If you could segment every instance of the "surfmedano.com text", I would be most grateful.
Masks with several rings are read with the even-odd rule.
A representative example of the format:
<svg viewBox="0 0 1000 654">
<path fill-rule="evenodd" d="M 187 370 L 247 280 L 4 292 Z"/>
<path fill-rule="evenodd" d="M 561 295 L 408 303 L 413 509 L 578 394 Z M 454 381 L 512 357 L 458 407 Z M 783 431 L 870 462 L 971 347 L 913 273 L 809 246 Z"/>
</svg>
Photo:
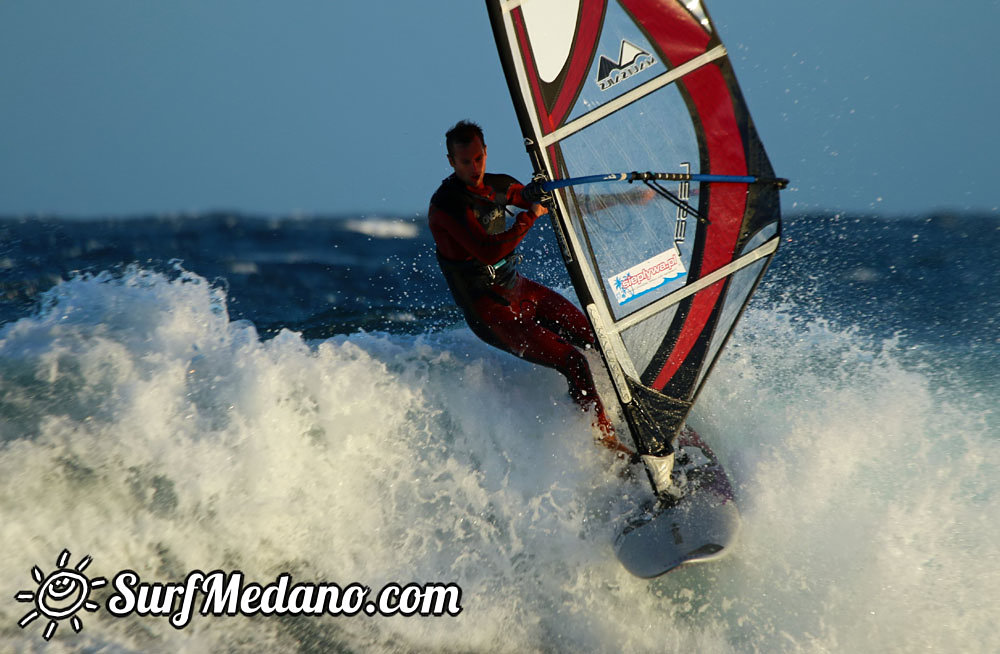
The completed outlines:
<svg viewBox="0 0 1000 654">
<path fill-rule="evenodd" d="M 245 582 L 243 573 L 238 570 L 227 573 L 218 570 L 207 573 L 197 570 L 190 572 L 183 583 L 144 583 L 133 570 L 121 570 L 113 579 L 114 594 L 107 599 L 106 608 L 113 616 L 124 617 L 131 615 L 169 617 L 170 625 L 181 630 L 190 623 L 200 594 L 198 613 L 204 616 L 309 615 L 353 616 L 363 612 L 369 616 L 457 616 L 461 611 L 461 588 L 455 583 L 410 584 L 402 586 L 393 582 L 384 586 L 370 599 L 371 589 L 357 582 L 342 587 L 334 583 L 293 583 L 289 573 L 279 574 L 273 583 L 263 585 L 253 582 Z"/>
</svg>

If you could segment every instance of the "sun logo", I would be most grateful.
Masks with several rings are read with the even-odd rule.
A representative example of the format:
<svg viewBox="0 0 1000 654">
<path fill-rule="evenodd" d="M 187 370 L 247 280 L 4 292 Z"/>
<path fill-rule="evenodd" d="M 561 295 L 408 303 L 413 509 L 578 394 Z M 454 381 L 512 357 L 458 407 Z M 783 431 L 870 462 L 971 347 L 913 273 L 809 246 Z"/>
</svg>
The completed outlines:
<svg viewBox="0 0 1000 654">
<path fill-rule="evenodd" d="M 69 618 L 70 624 L 75 632 L 80 632 L 83 626 L 80 617 L 76 615 L 81 608 L 94 613 L 100 606 L 89 599 L 91 590 L 106 585 L 107 580 L 101 576 L 91 580 L 82 573 L 92 561 L 92 556 L 86 556 L 72 569 L 67 567 L 71 554 L 65 548 L 56 561 L 57 569 L 46 577 L 37 565 L 32 568 L 32 577 L 38 585 L 37 591 L 21 590 L 14 596 L 18 602 L 33 602 L 35 607 L 21 618 L 18 624 L 22 629 L 42 615 L 50 620 L 43 633 L 44 640 L 49 640 L 56 631 L 59 621 Z"/>
</svg>

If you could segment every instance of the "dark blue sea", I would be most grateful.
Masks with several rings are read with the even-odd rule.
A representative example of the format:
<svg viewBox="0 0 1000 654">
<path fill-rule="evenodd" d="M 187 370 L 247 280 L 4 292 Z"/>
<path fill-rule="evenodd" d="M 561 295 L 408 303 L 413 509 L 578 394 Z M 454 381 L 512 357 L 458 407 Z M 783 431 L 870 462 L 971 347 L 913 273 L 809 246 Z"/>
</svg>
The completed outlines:
<svg viewBox="0 0 1000 654">
<path fill-rule="evenodd" d="M 627 575 L 611 553 L 614 523 L 648 491 L 592 443 L 587 417 L 575 410 L 560 376 L 483 345 L 463 324 L 437 268 L 423 216 L 258 216 L 218 212 L 199 215 L 100 218 L 10 217 L 0 224 L 0 650 L 51 652 L 582 652 L 995 652 L 1000 646 L 995 614 L 1000 598 L 1000 304 L 1000 216 L 940 212 L 908 217 L 798 215 L 787 218 L 779 251 L 689 420 L 714 448 L 733 478 L 744 522 L 739 544 L 728 558 L 645 582 Z M 47 617 L 17 626 L 34 605 L 13 599 L 19 591 L 41 588 L 32 573 L 76 566 L 89 554 L 89 579 L 131 569 L 147 582 L 183 582 L 191 570 L 238 570 L 263 585 L 288 572 L 298 581 L 366 584 L 455 583 L 463 589 L 459 616 L 195 617 L 181 630 L 164 615 L 114 617 L 103 607 L 112 587 L 92 590 L 97 610 L 78 609 L 81 631 L 60 617 L 50 642 L 42 639 Z M 522 245 L 525 274 L 574 297 L 550 227 L 539 222 Z"/>
</svg>

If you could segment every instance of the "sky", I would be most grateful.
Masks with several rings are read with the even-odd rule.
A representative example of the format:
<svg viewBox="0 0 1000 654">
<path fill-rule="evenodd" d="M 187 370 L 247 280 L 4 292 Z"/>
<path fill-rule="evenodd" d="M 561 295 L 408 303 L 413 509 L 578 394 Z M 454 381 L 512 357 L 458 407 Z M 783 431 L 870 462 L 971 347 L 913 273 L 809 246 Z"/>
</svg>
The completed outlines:
<svg viewBox="0 0 1000 654">
<path fill-rule="evenodd" d="M 449 172 L 442 133 L 457 120 L 471 117 L 486 128 L 490 169 L 526 179 L 531 172 L 496 51 L 484 3 L 477 0 L 371 0 L 365 3 L 321 0 L 0 0 L 0 215 L 118 216 L 231 210 L 263 214 L 423 215 L 432 191 Z M 800 0 L 706 0 L 777 174 L 793 181 L 781 197 L 786 214 L 817 211 L 889 215 L 920 215 L 938 210 L 1000 212 L 997 154 L 1000 149 L 1000 86 L 995 79 L 1000 57 L 992 43 L 1000 28 L 1000 0 L 941 0 L 804 2 Z"/>
</svg>

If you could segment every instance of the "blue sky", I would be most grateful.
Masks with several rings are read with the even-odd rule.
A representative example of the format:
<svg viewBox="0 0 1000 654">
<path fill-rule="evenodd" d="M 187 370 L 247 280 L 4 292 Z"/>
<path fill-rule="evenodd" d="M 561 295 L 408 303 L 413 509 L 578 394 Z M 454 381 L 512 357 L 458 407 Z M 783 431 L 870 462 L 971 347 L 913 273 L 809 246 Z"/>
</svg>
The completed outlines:
<svg viewBox="0 0 1000 654">
<path fill-rule="evenodd" d="M 459 118 L 471 117 L 485 126 L 492 169 L 524 178 L 530 173 L 484 7 L 478 0 L 336 2 L 332 0 L 2 0 L 0 8 L 0 214 L 122 215 L 231 209 L 259 213 L 421 214 L 438 182 L 450 172 L 444 154 L 443 131 Z M 1000 211 L 997 153 L 1000 148 L 1000 90 L 995 71 L 1000 59 L 992 43 L 1000 27 L 1000 0 L 817 3 L 798 0 L 706 0 L 735 66 L 742 87 L 777 173 L 794 181 L 782 197 L 786 213 L 813 210 L 910 215 L 942 209 Z"/>
</svg>

